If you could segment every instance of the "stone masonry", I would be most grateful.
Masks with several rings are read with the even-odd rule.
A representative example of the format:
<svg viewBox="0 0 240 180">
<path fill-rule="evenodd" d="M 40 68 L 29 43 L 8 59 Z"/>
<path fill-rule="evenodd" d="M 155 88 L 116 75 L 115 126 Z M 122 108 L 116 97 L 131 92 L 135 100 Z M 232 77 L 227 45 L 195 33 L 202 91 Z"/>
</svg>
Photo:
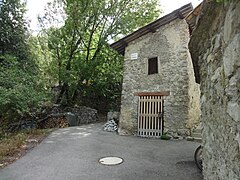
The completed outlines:
<svg viewBox="0 0 240 180">
<path fill-rule="evenodd" d="M 177 19 L 157 29 L 155 33 L 148 33 L 129 43 L 125 50 L 124 72 L 122 89 L 121 112 L 119 126 L 119 134 L 136 134 L 137 130 L 138 97 L 133 95 L 134 93 L 141 92 L 153 92 L 170 91 L 170 96 L 164 96 L 164 108 L 165 130 L 172 134 L 188 136 L 190 133 L 191 128 L 198 123 L 200 114 L 199 101 L 199 88 L 195 81 L 191 58 L 188 48 L 189 36 L 188 25 L 184 19 Z M 158 74 L 148 75 L 147 68 L 148 59 L 153 57 L 158 57 Z M 137 59 L 132 60 L 130 55 L 138 53 Z"/>
<path fill-rule="evenodd" d="M 201 106 L 203 129 L 203 168 L 204 179 L 209 180 L 240 180 L 240 0 L 231 0 L 224 3 L 217 3 L 214 1 L 204 1 L 201 15 L 195 30 L 193 33 L 189 46 L 192 56 L 195 68 L 196 76 L 200 81 L 201 99 Z"/>
</svg>

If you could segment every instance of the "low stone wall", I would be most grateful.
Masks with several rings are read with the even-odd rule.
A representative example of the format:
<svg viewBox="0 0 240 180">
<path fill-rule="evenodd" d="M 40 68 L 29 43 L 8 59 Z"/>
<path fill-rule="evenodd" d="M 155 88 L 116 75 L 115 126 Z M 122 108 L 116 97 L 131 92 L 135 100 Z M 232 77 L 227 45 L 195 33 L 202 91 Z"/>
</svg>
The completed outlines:
<svg viewBox="0 0 240 180">
<path fill-rule="evenodd" d="M 67 108 L 63 109 L 63 111 L 72 113 L 73 114 L 76 116 L 77 116 L 78 121 L 78 125 L 92 123 L 97 121 L 97 110 L 93 109 L 89 107 L 83 106 L 75 106 L 77 107 Z"/>
<path fill-rule="evenodd" d="M 200 76 L 201 103 L 203 130 L 203 167 L 204 179 L 209 180 L 240 180 L 240 93 L 240 10 L 240 0 L 231 0 L 226 3 L 217 3 L 214 1 L 210 2 L 204 1 L 202 13 L 198 22 L 197 28 L 193 33 L 189 46 L 195 66 L 198 67 L 196 76 Z"/>
<path fill-rule="evenodd" d="M 31 117 L 23 117 L 23 120 L 19 121 L 18 123 L 14 123 L 10 124 L 8 129 L 12 132 L 20 130 L 36 128 L 49 128 L 60 127 L 77 126 L 83 124 L 93 123 L 97 121 L 98 121 L 97 112 L 97 110 L 85 106 L 81 106 L 69 107 L 64 108 L 58 105 L 54 105 L 51 107 L 43 107 L 34 111 L 31 113 Z"/>
</svg>

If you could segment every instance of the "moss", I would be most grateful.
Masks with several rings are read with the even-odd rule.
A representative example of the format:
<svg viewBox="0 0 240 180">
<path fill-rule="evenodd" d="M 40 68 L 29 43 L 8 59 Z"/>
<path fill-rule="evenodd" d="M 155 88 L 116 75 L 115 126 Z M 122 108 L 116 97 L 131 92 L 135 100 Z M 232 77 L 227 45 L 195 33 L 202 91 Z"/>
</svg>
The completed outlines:
<svg viewBox="0 0 240 180">
<path fill-rule="evenodd" d="M 163 133 L 163 134 L 160 138 L 160 139 L 165 140 L 170 140 L 172 138 L 166 134 L 168 133 Z"/>
</svg>

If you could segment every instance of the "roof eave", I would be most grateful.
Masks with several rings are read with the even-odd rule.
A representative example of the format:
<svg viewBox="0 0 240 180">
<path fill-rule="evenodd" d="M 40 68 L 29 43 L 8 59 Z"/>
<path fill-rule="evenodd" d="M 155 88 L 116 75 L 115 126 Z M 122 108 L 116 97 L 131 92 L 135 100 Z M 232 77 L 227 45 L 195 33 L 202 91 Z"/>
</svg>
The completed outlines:
<svg viewBox="0 0 240 180">
<path fill-rule="evenodd" d="M 193 7 L 191 3 L 187 4 L 178 9 L 177 9 L 170 13 L 145 26 L 137 30 L 121 39 L 114 43 L 110 45 L 110 47 L 116 50 L 120 54 L 124 55 L 126 46 L 131 42 L 140 37 L 151 32 L 155 32 L 156 30 L 162 26 L 167 24 L 174 20 L 179 19 L 184 19 L 193 9 Z"/>
</svg>

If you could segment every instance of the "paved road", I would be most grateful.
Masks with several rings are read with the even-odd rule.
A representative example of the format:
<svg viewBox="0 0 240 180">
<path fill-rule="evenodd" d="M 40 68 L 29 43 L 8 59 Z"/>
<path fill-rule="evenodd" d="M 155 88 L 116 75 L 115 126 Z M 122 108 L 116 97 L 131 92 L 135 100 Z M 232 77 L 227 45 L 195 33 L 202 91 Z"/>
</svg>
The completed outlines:
<svg viewBox="0 0 240 180">
<path fill-rule="evenodd" d="M 19 160 L 0 171 L 0 180 L 148 180 L 202 180 L 201 174 L 195 166 L 193 159 L 193 153 L 198 144 L 194 142 L 189 142 L 184 140 L 172 141 L 168 141 L 135 137 L 131 136 L 120 136 L 116 134 L 102 131 L 101 128 L 102 124 L 90 125 L 60 129 L 54 132 L 38 146 Z M 107 156 L 116 156 L 121 157 L 125 160 L 122 164 L 114 166 L 108 166 L 98 163 L 99 158 Z"/>
</svg>

